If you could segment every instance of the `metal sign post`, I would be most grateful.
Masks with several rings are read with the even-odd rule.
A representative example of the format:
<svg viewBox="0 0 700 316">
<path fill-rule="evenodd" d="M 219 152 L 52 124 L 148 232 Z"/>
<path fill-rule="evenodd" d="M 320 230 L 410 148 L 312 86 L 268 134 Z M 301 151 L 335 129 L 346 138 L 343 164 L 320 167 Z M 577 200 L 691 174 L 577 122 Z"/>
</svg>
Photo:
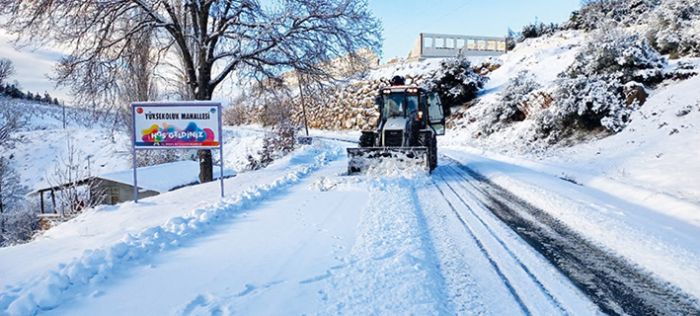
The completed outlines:
<svg viewBox="0 0 700 316">
<path fill-rule="evenodd" d="M 135 102 L 131 104 L 133 129 L 132 136 L 133 179 L 134 187 L 133 194 L 135 203 L 138 203 L 137 159 L 136 154 L 138 150 L 165 149 L 218 149 L 220 158 L 220 185 L 221 197 L 224 198 L 224 170 L 223 147 L 222 110 L 221 104 L 217 102 L 205 101 L 187 101 L 185 102 Z"/>
<path fill-rule="evenodd" d="M 218 104 L 218 109 L 217 114 L 218 112 L 219 130 L 219 145 L 220 167 L 220 184 L 221 198 L 224 198 L 224 167 L 223 152 L 223 148 L 222 115 L 223 117 L 222 112 L 221 106 L 222 105 Z"/>
<path fill-rule="evenodd" d="M 131 137 L 132 137 L 132 157 L 133 179 L 134 184 L 133 187 L 133 195 L 134 203 L 138 203 L 138 196 L 137 173 L 137 167 L 136 144 L 136 121 L 135 106 L 132 102 L 131 108 L 132 106 L 132 129 L 133 129 Z"/>
</svg>

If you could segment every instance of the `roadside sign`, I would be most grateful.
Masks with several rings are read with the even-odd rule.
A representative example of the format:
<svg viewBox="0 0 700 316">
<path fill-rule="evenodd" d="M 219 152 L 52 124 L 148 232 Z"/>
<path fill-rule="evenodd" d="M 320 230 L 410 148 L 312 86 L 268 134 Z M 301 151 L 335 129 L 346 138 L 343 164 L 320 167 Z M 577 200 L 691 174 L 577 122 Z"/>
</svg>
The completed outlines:
<svg viewBox="0 0 700 316">
<path fill-rule="evenodd" d="M 220 181 L 221 197 L 224 198 L 224 186 L 223 179 L 224 175 L 221 103 L 206 101 L 184 101 L 182 102 L 135 102 L 131 104 L 133 129 L 132 140 L 133 175 L 134 184 L 133 188 L 134 202 L 138 202 L 138 187 L 136 162 L 136 151 L 154 149 L 219 149 L 220 169 Z"/>
<path fill-rule="evenodd" d="M 191 148 L 196 149 L 216 149 L 220 147 L 221 139 L 221 103 L 209 102 L 171 102 L 167 103 L 139 102 L 132 104 L 132 111 L 134 128 L 133 145 L 137 149 Z"/>
</svg>

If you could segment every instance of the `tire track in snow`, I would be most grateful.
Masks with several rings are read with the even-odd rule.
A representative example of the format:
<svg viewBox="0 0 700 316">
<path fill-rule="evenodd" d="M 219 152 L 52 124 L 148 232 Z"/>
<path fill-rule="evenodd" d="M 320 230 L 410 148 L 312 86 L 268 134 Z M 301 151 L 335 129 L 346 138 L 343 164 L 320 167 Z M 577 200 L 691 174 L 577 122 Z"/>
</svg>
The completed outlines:
<svg viewBox="0 0 700 316">
<path fill-rule="evenodd" d="M 616 315 L 630 314 L 635 315 L 700 315 L 700 306 L 696 300 L 671 284 L 660 280 L 623 259 L 602 249 L 590 242 L 544 211 L 536 208 L 453 159 L 447 157 L 458 166 L 456 174 L 465 182 L 470 184 L 491 212 L 508 226 L 526 242 L 546 258 L 560 271 L 565 275 L 605 313 Z"/>
<path fill-rule="evenodd" d="M 564 315 L 569 315 L 568 311 L 563 307 L 561 302 L 546 288 L 542 282 L 513 251 L 504 241 L 484 220 L 463 198 L 447 180 L 441 174 L 441 178 L 450 190 L 466 208 L 471 215 L 476 219 L 481 226 L 487 230 L 489 234 L 502 248 L 511 259 L 515 261 L 522 270 L 545 296 L 549 301 L 553 305 Z M 458 183 L 464 190 L 468 190 L 462 183 Z M 452 165 L 448 167 L 452 169 Z"/>
<path fill-rule="evenodd" d="M 445 200 L 453 214 L 455 215 L 470 237 L 471 239 L 477 246 L 482 255 L 486 258 L 493 269 L 509 292 L 512 297 L 516 302 L 522 313 L 526 315 L 531 315 L 530 311 L 523 301 L 521 297 L 517 292 L 509 279 L 505 275 L 502 270 L 495 261 L 479 238 L 478 239 L 470 226 L 461 215 L 456 208 L 448 198 L 444 191 L 434 182 L 432 183 Z"/>
<path fill-rule="evenodd" d="M 446 298 L 444 280 L 422 209 L 417 201 L 416 186 L 420 186 L 420 179 L 390 178 L 373 178 L 368 179 L 370 190 L 369 204 L 362 212 L 357 230 L 358 234 L 347 265 L 333 272 L 329 284 L 331 288 L 324 291 L 329 297 L 328 309 L 320 314 L 383 315 L 451 315 L 455 313 L 453 308 Z"/>
<path fill-rule="evenodd" d="M 68 263 L 64 263 L 33 280 L 21 285 L 6 289 L 0 293 L 0 314 L 15 315 L 33 315 L 43 310 L 51 310 L 78 294 L 86 287 L 100 283 L 121 270 L 130 268 L 162 252 L 178 248 L 181 244 L 202 236 L 214 225 L 225 224 L 227 220 L 243 211 L 254 208 L 258 204 L 275 195 L 284 193 L 287 189 L 342 155 L 342 151 L 335 148 L 325 147 L 313 147 L 297 155 L 313 157 L 312 162 L 299 167 L 269 184 L 255 186 L 234 197 L 227 198 L 211 207 L 195 209 L 189 216 L 172 218 L 162 225 L 149 228 L 135 234 L 129 234 L 120 242 L 100 249 L 86 250 L 82 256 Z"/>
</svg>

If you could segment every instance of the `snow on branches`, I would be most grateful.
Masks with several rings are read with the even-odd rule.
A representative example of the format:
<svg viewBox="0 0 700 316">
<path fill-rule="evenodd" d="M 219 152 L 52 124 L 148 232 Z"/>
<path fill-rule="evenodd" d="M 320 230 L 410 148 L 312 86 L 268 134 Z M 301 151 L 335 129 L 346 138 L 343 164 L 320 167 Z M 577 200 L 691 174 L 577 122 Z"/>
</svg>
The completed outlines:
<svg viewBox="0 0 700 316">
<path fill-rule="evenodd" d="M 595 31 L 579 53 L 574 62 L 564 73 L 564 77 L 574 78 L 580 76 L 605 75 L 623 82 L 636 81 L 648 84 L 658 83 L 663 77 L 662 69 L 666 66 L 666 61 L 649 43 L 645 38 L 635 34 L 629 34 L 617 28 L 608 29 Z"/>
<path fill-rule="evenodd" d="M 601 129 L 610 133 L 618 133 L 629 123 L 630 114 L 645 100 L 641 97 L 635 97 L 628 89 L 638 89 L 639 94 L 645 94 L 643 85 L 655 84 L 663 80 L 663 69 L 666 65 L 666 60 L 650 45 L 646 39 L 635 34 L 629 34 L 617 28 L 595 30 L 570 67 L 560 75 L 551 92 L 553 105 L 538 115 L 537 120 L 536 138 L 547 138 L 551 141 L 557 141 L 577 130 L 592 130 Z"/>
<path fill-rule="evenodd" d="M 556 106 L 549 109 L 540 119 L 541 127 L 545 130 L 549 128 L 562 131 L 572 128 L 589 130 L 602 127 L 611 132 L 619 132 L 627 123 L 633 107 L 628 107 L 621 98 L 623 88 L 619 81 L 613 78 L 580 76 L 575 78 L 568 78 L 560 80 L 554 93 Z"/>
<path fill-rule="evenodd" d="M 589 31 L 597 29 L 602 25 L 609 24 L 620 26 L 628 26 L 640 23 L 646 19 L 650 11 L 658 6 L 661 0 L 584 0 L 582 8 L 572 13 L 571 17 L 565 26 L 570 29 L 584 30 Z"/>
<path fill-rule="evenodd" d="M 0 247 L 11 245 L 30 239 L 34 232 L 38 223 L 36 216 L 25 197 L 28 191 L 27 187 L 21 185 L 18 174 L 11 164 L 9 160 L 4 157 L 0 157 Z"/>
<path fill-rule="evenodd" d="M 484 119 L 481 121 L 480 130 L 482 134 L 489 135 L 501 129 L 510 123 L 525 120 L 530 111 L 529 107 L 531 103 L 529 101 L 534 91 L 541 88 L 534 75 L 527 71 L 521 71 L 515 76 L 509 79 L 500 93 L 500 102 L 489 103 L 483 114 Z"/>
<path fill-rule="evenodd" d="M 662 53 L 669 54 L 673 57 L 686 56 L 700 56 L 700 0 L 665 0 L 659 6 L 651 15 L 649 22 L 649 38 L 651 38 L 653 45 Z"/>
<path fill-rule="evenodd" d="M 635 26 L 641 36 L 649 38 L 651 45 L 663 54 L 668 54 L 673 58 L 685 56 L 700 56 L 700 0 L 586 0 L 581 9 L 573 13 L 565 26 L 566 28 L 590 31 L 610 26 L 621 27 L 631 27 Z"/>
<path fill-rule="evenodd" d="M 445 113 L 449 116 L 451 106 L 459 106 L 476 98 L 478 92 L 484 85 L 487 82 L 488 78 L 475 72 L 471 65 L 470 61 L 465 58 L 451 58 L 443 61 L 440 68 L 428 79 L 426 84 L 428 88 L 436 90 L 440 95 L 443 105 L 445 105 Z"/>
</svg>

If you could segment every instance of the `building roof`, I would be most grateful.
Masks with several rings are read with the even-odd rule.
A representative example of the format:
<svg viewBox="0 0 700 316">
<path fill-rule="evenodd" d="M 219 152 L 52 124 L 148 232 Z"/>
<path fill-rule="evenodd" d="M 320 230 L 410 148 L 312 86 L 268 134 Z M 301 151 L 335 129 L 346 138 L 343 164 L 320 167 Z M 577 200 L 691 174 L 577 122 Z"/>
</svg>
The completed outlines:
<svg viewBox="0 0 700 316">
<path fill-rule="evenodd" d="M 137 184 L 139 188 L 163 193 L 179 187 L 196 183 L 199 181 L 199 163 L 194 161 L 179 161 L 157 165 L 137 168 Z M 96 176 L 96 178 L 104 179 L 128 185 L 133 185 L 133 169 L 130 169 L 121 171 L 103 174 Z M 235 171 L 226 169 L 224 171 L 224 177 L 235 175 Z M 214 168 L 214 178 L 219 178 L 219 171 L 217 165 Z"/>
</svg>

